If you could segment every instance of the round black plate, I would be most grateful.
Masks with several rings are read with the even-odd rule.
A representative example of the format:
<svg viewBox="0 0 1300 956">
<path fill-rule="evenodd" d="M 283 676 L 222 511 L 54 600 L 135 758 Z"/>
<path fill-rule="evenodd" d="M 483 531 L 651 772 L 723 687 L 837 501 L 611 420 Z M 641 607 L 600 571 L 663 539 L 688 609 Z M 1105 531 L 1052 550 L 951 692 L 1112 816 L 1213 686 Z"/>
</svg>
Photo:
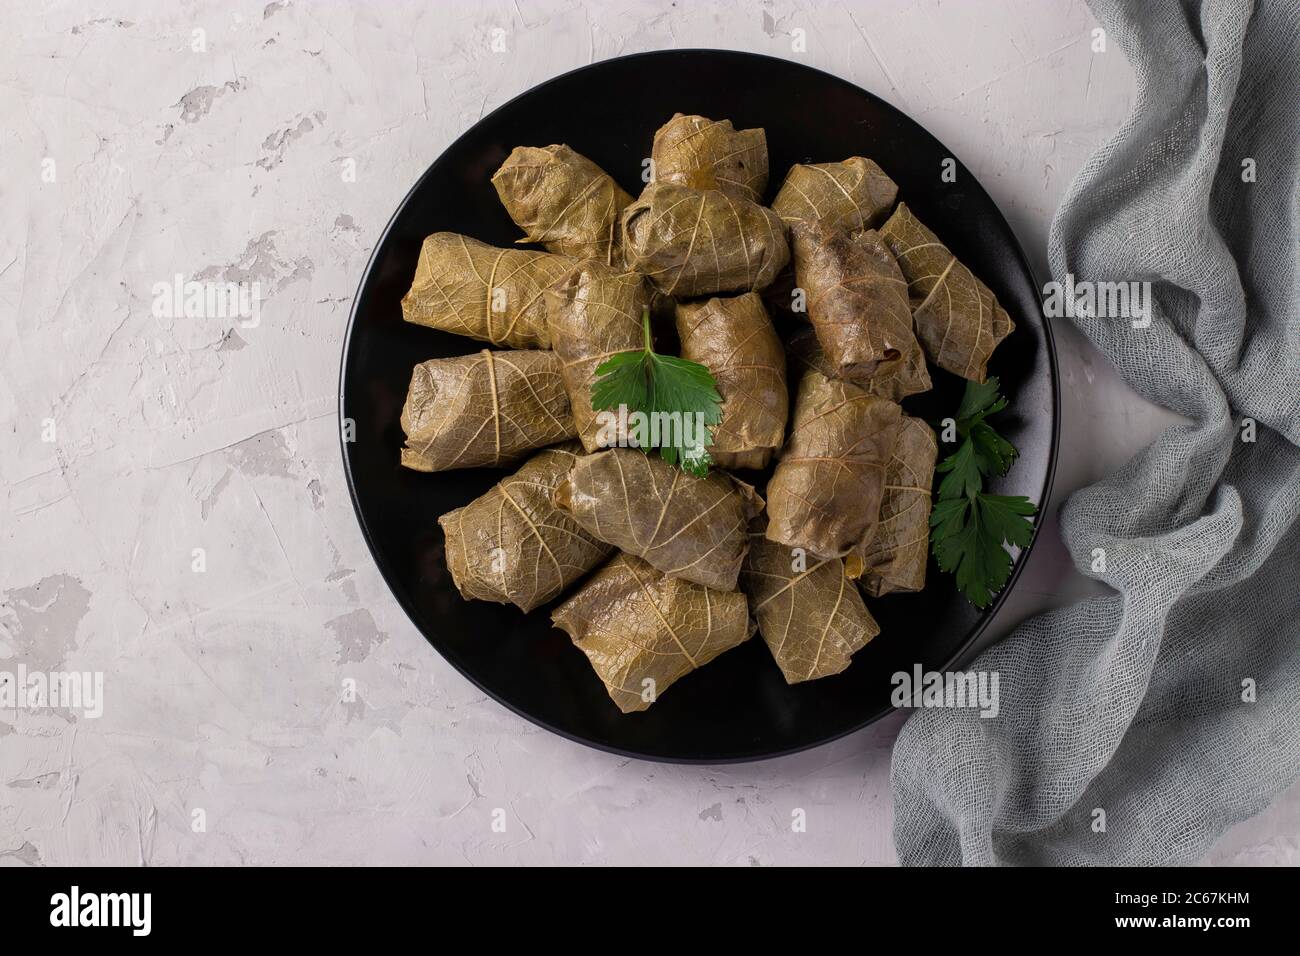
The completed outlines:
<svg viewBox="0 0 1300 956">
<path fill-rule="evenodd" d="M 619 754 L 677 762 L 724 762 L 764 758 L 818 745 L 862 727 L 890 711 L 891 675 L 919 664 L 932 671 L 956 665 L 998 607 L 978 613 L 932 565 L 923 594 L 889 596 L 869 603 L 883 630 L 840 676 L 787 686 L 762 640 L 756 638 L 679 681 L 647 712 L 619 713 L 584 657 L 549 620 L 550 606 L 525 615 L 513 607 L 461 600 L 445 566 L 438 516 L 479 496 L 506 473 L 487 469 L 422 475 L 399 467 L 400 413 L 413 366 L 422 360 L 477 351 L 479 343 L 402 322 L 399 302 L 411 282 L 422 238 L 436 230 L 456 231 L 505 247 L 520 236 L 499 201 L 489 179 L 514 146 L 566 143 L 604 168 L 635 196 L 655 130 L 675 112 L 731 119 L 738 128 L 765 127 L 770 153 L 769 202 L 791 164 L 869 155 L 896 180 L 903 198 L 992 289 L 1018 325 L 991 362 L 1012 404 L 997 420 L 1000 430 L 1022 454 L 999 491 L 1047 501 L 1058 433 L 1055 355 L 1031 272 L 1004 218 L 968 170 L 957 162 L 955 183 L 941 182 L 941 163 L 953 154 L 915 122 L 870 94 L 838 78 L 786 60 L 736 52 L 685 50 L 642 54 L 601 62 L 558 77 L 514 99 L 477 123 L 438 158 L 402 202 L 376 248 L 359 288 L 346 337 L 340 381 L 340 415 L 355 424 L 355 439 L 342 446 L 353 504 L 375 561 L 398 601 L 429 642 L 465 676 L 512 711 L 563 736 Z M 908 403 L 909 411 L 935 420 L 956 410 L 963 382 L 932 368 L 935 390 Z M 1026 559 L 1021 553 L 1011 582 Z"/>
</svg>

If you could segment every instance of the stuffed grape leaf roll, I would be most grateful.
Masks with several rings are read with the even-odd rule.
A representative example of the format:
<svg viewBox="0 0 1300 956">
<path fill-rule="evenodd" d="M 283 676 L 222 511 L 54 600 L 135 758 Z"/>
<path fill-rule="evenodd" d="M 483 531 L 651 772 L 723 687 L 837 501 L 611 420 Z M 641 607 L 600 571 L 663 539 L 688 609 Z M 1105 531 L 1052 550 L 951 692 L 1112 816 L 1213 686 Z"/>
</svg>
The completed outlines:
<svg viewBox="0 0 1300 956">
<path fill-rule="evenodd" d="M 756 519 L 750 529 L 750 547 L 739 578 L 760 633 L 789 685 L 839 673 L 848 667 L 852 655 L 880 632 L 854 583 L 845 576 L 842 558 L 820 558 L 765 539 L 761 520 Z"/>
<path fill-rule="evenodd" d="M 703 477 L 693 477 L 658 456 L 631 449 L 617 448 L 576 460 L 568 477 L 556 490 L 555 502 L 593 536 L 641 558 L 668 575 L 725 591 L 734 590 L 748 543 L 747 529 L 750 519 L 760 512 L 764 502 L 750 487 L 716 470 Z"/>
<path fill-rule="evenodd" d="M 844 561 L 849 577 L 860 579 L 861 586 L 873 597 L 896 591 L 920 591 L 924 586 L 928 560 L 932 485 L 937 454 L 937 444 L 933 430 L 920 418 L 904 416 L 885 474 L 879 519 L 873 531 L 857 545 Z"/>
<path fill-rule="evenodd" d="M 708 366 L 723 400 L 723 419 L 714 429 L 709 454 L 720 467 L 762 469 L 783 443 L 789 403 L 784 349 L 758 294 L 748 293 L 734 298 L 713 298 L 676 305 L 676 325 L 683 358 Z"/>
<path fill-rule="evenodd" d="M 918 343 L 915 348 L 909 350 L 900 362 L 884 362 L 862 387 L 875 396 L 897 401 L 918 391 L 928 390 L 930 382 L 924 353 Z M 806 326 L 795 331 L 786 341 L 787 351 L 795 366 L 801 369 L 814 369 L 829 378 L 836 378 L 836 370 L 827 359 L 811 326 Z"/>
<path fill-rule="evenodd" d="M 917 219 L 905 203 L 900 203 L 881 230 L 881 235 L 896 258 L 908 285 L 916 332 L 928 356 L 938 366 L 970 380 L 983 382 L 987 374 L 987 363 L 995 348 L 1014 328 L 1013 322 L 988 288 L 942 244 L 936 235 Z"/>
<path fill-rule="evenodd" d="M 695 189 L 715 189 L 733 197 L 760 204 L 767 185 L 769 171 L 766 139 L 764 129 L 735 130 L 730 120 L 717 121 L 698 115 L 685 115 L 678 113 L 655 133 L 652 149 L 654 181 L 672 183 Z"/>
<path fill-rule="evenodd" d="M 534 251 L 497 248 L 459 234 L 442 232 L 428 236 L 422 245 L 412 286 L 400 303 L 405 321 L 512 348 L 550 348 L 544 293 L 570 271 L 574 264 L 570 258 Z"/>
<path fill-rule="evenodd" d="M 793 231 L 796 281 L 805 292 L 807 315 L 835 377 L 866 387 L 879 376 L 878 392 L 894 400 L 929 389 L 931 384 L 913 328 L 905 281 L 893 256 L 873 229 L 851 233 L 814 223 L 799 226 Z"/>
<path fill-rule="evenodd" d="M 817 222 L 831 229 L 854 232 L 877 227 L 894 205 L 899 187 L 872 159 L 853 157 L 842 162 L 792 166 L 771 208 L 792 228 Z"/>
<path fill-rule="evenodd" d="M 671 183 L 653 181 L 625 211 L 622 223 L 625 259 L 629 267 L 646 276 L 661 292 L 679 298 L 759 290 L 770 284 L 790 259 L 784 224 L 769 208 L 713 190 L 697 190 Z"/>
<path fill-rule="evenodd" d="M 568 474 L 581 449 L 574 443 L 567 443 L 535 454 L 519 470 L 467 505 L 442 515 L 438 520 L 444 532 L 446 561 L 456 585 L 463 598 L 513 604 L 527 612 L 559 595 L 573 582 L 610 556 L 615 549 L 591 536 L 552 503 L 554 490 Z"/>
<path fill-rule="evenodd" d="M 552 344 L 561 361 L 561 370 L 579 436 L 586 450 L 590 452 L 601 449 L 602 423 L 592 405 L 592 389 L 598 367 L 618 352 L 639 350 L 644 347 L 643 312 L 651 303 L 650 290 L 638 274 L 618 271 L 595 260 L 588 260 L 579 264 L 548 297 L 548 319 Z"/>
<path fill-rule="evenodd" d="M 633 199 L 606 172 L 586 157 L 562 144 L 543 147 L 516 147 L 491 179 L 499 196 L 514 222 L 526 233 L 520 241 L 540 243 L 550 252 L 581 259 L 593 258 L 611 265 L 620 261 L 618 233 L 622 211 Z"/>
<path fill-rule="evenodd" d="M 401 464 L 417 471 L 431 472 L 462 468 L 511 465 L 530 451 L 575 437 L 576 432 L 562 378 L 559 358 L 552 351 L 532 350 L 498 351 L 484 350 L 476 354 L 427 361 L 415 366 L 400 421 L 407 440 L 401 452 Z"/>
<path fill-rule="evenodd" d="M 896 403 L 873 396 L 854 384 L 831 379 L 812 369 L 800 379 L 791 432 L 767 488 L 769 521 L 766 533 L 767 539 L 823 557 L 842 557 L 870 533 L 879 517 L 886 468 L 901 424 L 902 410 Z"/>
<path fill-rule="evenodd" d="M 719 591 L 666 575 L 635 556 L 619 553 L 552 613 L 552 623 L 567 632 L 575 645 L 584 652 L 618 708 L 625 713 L 645 710 L 677 680 L 753 635 L 745 596 L 737 591 Z"/>
</svg>

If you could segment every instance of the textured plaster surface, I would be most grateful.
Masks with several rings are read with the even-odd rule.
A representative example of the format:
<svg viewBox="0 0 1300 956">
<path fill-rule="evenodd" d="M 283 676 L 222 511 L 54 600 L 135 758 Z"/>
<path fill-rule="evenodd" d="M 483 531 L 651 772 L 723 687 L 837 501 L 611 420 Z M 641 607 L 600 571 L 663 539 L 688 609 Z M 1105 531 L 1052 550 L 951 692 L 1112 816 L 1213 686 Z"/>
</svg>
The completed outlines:
<svg viewBox="0 0 1300 956">
<path fill-rule="evenodd" d="M 0 710 L 0 864 L 549 863 L 892 863 L 888 766 L 899 716 L 816 751 L 766 763 L 713 769 L 660 766 L 600 754 L 542 732 L 486 699 L 439 658 L 404 617 L 371 564 L 348 501 L 336 443 L 335 377 L 350 300 L 378 233 L 410 184 L 453 138 L 491 109 L 548 77 L 593 60 L 656 48 L 719 46 L 793 57 L 851 79 L 909 112 L 957 152 L 999 202 L 1041 274 L 1049 217 L 1079 165 L 1120 123 L 1132 102 L 1132 74 L 1118 51 L 1092 52 L 1090 13 L 1078 2 L 645 2 L 331 3 L 5 3 L 0 41 L 0 569 L 0 669 L 103 671 L 105 712 L 97 719 L 63 708 Z M 1159 430 L 1164 418 L 1130 394 L 1078 336 L 1058 327 L 1065 415 L 1058 491 L 1067 492 L 1115 467 Z M 256 328 L 228 319 L 155 317 L 152 287 L 174 278 L 259 283 L 265 300 Z M 1300 862 L 1300 792 L 1225 837 L 1210 857 L 1215 862 Z M 1088 593 L 1050 524 L 996 633 L 1034 610 Z M 806 833 L 791 830 L 795 810 L 805 811 Z M 791 50 L 802 29 L 807 52 Z"/>
</svg>

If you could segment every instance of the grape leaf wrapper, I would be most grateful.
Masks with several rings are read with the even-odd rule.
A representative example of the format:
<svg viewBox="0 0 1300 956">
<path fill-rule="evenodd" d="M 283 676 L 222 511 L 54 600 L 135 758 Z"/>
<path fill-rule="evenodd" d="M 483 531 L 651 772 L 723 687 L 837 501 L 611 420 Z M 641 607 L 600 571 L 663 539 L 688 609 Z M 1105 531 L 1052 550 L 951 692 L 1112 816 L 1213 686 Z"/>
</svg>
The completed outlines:
<svg viewBox="0 0 1300 956">
<path fill-rule="evenodd" d="M 785 226 L 774 212 L 748 200 L 736 198 L 717 190 L 696 190 L 659 180 L 650 184 L 636 201 L 625 210 L 622 222 L 626 262 L 665 294 L 680 298 L 759 290 L 770 284 L 790 259 Z"/>
<path fill-rule="evenodd" d="M 814 223 L 794 228 L 795 279 L 806 294 L 807 317 L 814 330 L 826 363 L 835 377 L 876 391 L 884 397 L 896 399 L 930 389 L 931 384 L 919 343 L 914 333 L 906 283 L 891 252 L 872 229 L 849 234 Z"/>
<path fill-rule="evenodd" d="M 572 442 L 536 453 L 519 470 L 467 505 L 442 515 L 438 521 L 444 532 L 446 560 L 456 586 L 463 598 L 513 604 L 527 613 L 562 593 L 568 586 L 610 556 L 615 549 L 591 536 L 552 502 L 555 489 L 567 476 L 580 454 L 580 447 Z"/>
<path fill-rule="evenodd" d="M 896 403 L 870 395 L 867 391 L 852 384 L 831 379 L 812 369 L 801 378 L 790 435 L 767 487 L 769 521 L 766 533 L 767 538 L 790 547 L 800 547 L 820 557 L 842 557 L 871 533 L 879 517 L 886 468 L 902 421 L 902 410 Z"/>
<path fill-rule="evenodd" d="M 918 342 L 900 361 L 882 363 L 867 382 L 861 385 L 869 394 L 896 402 L 909 395 L 929 390 L 931 383 L 923 351 Z M 836 378 L 835 370 L 827 359 L 815 332 L 809 325 L 796 331 L 785 341 L 791 364 L 803 370 L 814 369 L 829 378 Z"/>
<path fill-rule="evenodd" d="M 595 537 L 643 559 L 666 574 L 721 590 L 734 590 L 748 542 L 747 522 L 763 509 L 763 501 L 751 487 L 717 471 L 702 478 L 690 476 L 662 459 L 630 449 L 614 449 L 577 460 L 569 475 L 556 490 L 555 503 Z"/>
<path fill-rule="evenodd" d="M 769 171 L 766 139 L 764 129 L 735 130 L 730 120 L 715 121 L 702 116 L 677 114 L 655 133 L 652 149 L 654 181 L 672 183 L 694 189 L 714 189 L 733 197 L 756 203 L 761 202 L 767 185 Z"/>
<path fill-rule="evenodd" d="M 900 203 L 880 232 L 896 258 L 908 285 L 917 335 L 931 361 L 942 368 L 971 380 L 983 382 L 987 374 L 987 363 L 995 348 L 1014 328 L 1013 322 L 988 288 L 942 244 L 938 237 L 915 217 L 905 203 Z"/>
<path fill-rule="evenodd" d="M 599 440 L 602 424 L 592 403 L 592 388 L 598 377 L 597 368 L 618 353 L 640 352 L 644 346 L 642 316 L 649 303 L 649 291 L 638 274 L 618 271 L 595 260 L 586 260 L 578 265 L 548 297 L 549 328 L 554 349 L 560 360 L 563 378 L 579 437 L 587 451 L 594 452 L 602 447 Z M 613 435 L 615 443 L 624 437 Z"/>
<path fill-rule="evenodd" d="M 442 232 L 428 236 L 423 242 L 412 284 L 401 303 L 403 319 L 412 323 L 511 348 L 549 348 L 551 343 L 547 322 L 546 291 L 562 280 L 574 266 L 574 260 L 544 252 L 498 248 L 458 234 Z"/>
<path fill-rule="evenodd" d="M 929 519 L 931 508 L 931 492 L 937 454 L 937 441 L 931 428 L 921 419 L 905 416 L 886 469 L 879 519 L 872 533 L 857 545 L 845 560 L 847 573 L 858 580 L 868 594 L 875 596 L 897 591 L 916 592 L 924 588 L 929 552 Z"/>
<path fill-rule="evenodd" d="M 844 161 L 820 164 L 797 164 L 791 167 L 771 207 L 791 229 L 816 223 L 831 229 L 850 233 L 878 226 L 893 207 L 899 188 L 876 163 L 864 157 L 853 157 Z"/>
<path fill-rule="evenodd" d="M 789 685 L 841 673 L 850 665 L 852 655 L 880 632 L 853 582 L 845 575 L 843 559 L 796 555 L 791 548 L 766 540 L 759 519 L 751 525 L 750 548 L 741 572 L 741 586 L 749 598 L 751 610 L 760 634 Z"/>
<path fill-rule="evenodd" d="M 475 467 L 512 465 L 532 450 L 573 438 L 576 434 L 558 358 L 552 351 L 532 350 L 494 351 L 484 350 L 476 354 L 427 361 L 415 366 L 400 421 L 407 440 L 401 452 L 401 464 L 414 470 L 428 472 Z"/>
<path fill-rule="evenodd" d="M 737 591 L 719 591 L 666 575 L 635 556 L 620 553 L 591 577 L 579 590 L 552 613 L 551 622 L 568 633 L 575 646 L 584 653 L 620 711 L 627 713 L 648 709 L 675 681 L 748 639 L 753 634 L 745 596 Z"/>
<path fill-rule="evenodd" d="M 542 147 L 516 147 L 492 178 L 493 185 L 512 219 L 526 234 L 519 242 L 541 243 L 548 251 L 578 259 L 594 259 L 612 265 L 622 263 L 619 236 L 621 213 L 633 200 L 603 169 L 565 144 Z"/>
<path fill-rule="evenodd" d="M 714 428 L 709 453 L 721 467 L 763 469 L 783 443 L 789 403 L 784 349 L 758 294 L 749 293 L 733 298 L 716 298 L 677 305 L 676 322 L 682 357 L 705 365 L 712 374 L 723 402 L 721 422 Z"/>
</svg>

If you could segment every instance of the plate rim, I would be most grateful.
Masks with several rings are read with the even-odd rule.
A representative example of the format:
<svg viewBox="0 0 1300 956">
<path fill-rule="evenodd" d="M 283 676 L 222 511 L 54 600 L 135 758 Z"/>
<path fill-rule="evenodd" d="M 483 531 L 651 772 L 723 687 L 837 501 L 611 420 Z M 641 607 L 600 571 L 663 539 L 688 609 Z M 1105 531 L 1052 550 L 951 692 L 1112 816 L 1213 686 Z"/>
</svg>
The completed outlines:
<svg viewBox="0 0 1300 956">
<path fill-rule="evenodd" d="M 370 555 L 388 591 L 426 644 L 466 680 L 508 711 L 557 736 L 597 751 L 648 762 L 678 765 L 717 766 L 774 760 L 824 746 L 867 728 L 901 707 L 885 706 L 847 729 L 814 741 L 767 754 L 716 757 L 683 757 L 646 754 L 591 740 L 555 726 L 505 700 L 441 650 L 419 622 L 415 608 L 393 585 L 386 559 L 382 558 L 359 504 L 344 426 L 345 379 L 362 295 L 395 223 L 427 179 L 437 171 L 450 151 L 475 129 L 522 99 L 556 83 L 616 61 L 683 56 L 724 56 L 759 61 L 773 61 L 800 69 L 864 95 L 882 109 L 903 118 L 948 149 L 926 126 L 874 93 L 836 74 L 787 58 L 741 50 L 695 47 L 642 51 L 583 64 L 527 88 L 484 115 L 448 143 L 403 196 L 380 233 L 362 271 L 345 326 L 338 375 L 337 432 L 350 503 Z M 939 669 L 947 672 L 966 662 L 971 650 L 997 616 L 1024 569 L 1044 527 L 1052 495 L 1059 454 L 1061 407 L 1059 364 L 1051 321 L 1044 311 L 1042 285 L 1004 213 L 972 172 L 971 181 L 987 198 L 1008 232 L 1016 261 L 1029 278 L 1041 320 L 1048 361 L 1052 407 L 1049 455 L 1038 506 L 1038 516 L 1029 542 L 1016 557 L 1009 578 L 977 624 Z M 950 149 L 947 153 L 960 162 L 960 158 Z"/>
</svg>

